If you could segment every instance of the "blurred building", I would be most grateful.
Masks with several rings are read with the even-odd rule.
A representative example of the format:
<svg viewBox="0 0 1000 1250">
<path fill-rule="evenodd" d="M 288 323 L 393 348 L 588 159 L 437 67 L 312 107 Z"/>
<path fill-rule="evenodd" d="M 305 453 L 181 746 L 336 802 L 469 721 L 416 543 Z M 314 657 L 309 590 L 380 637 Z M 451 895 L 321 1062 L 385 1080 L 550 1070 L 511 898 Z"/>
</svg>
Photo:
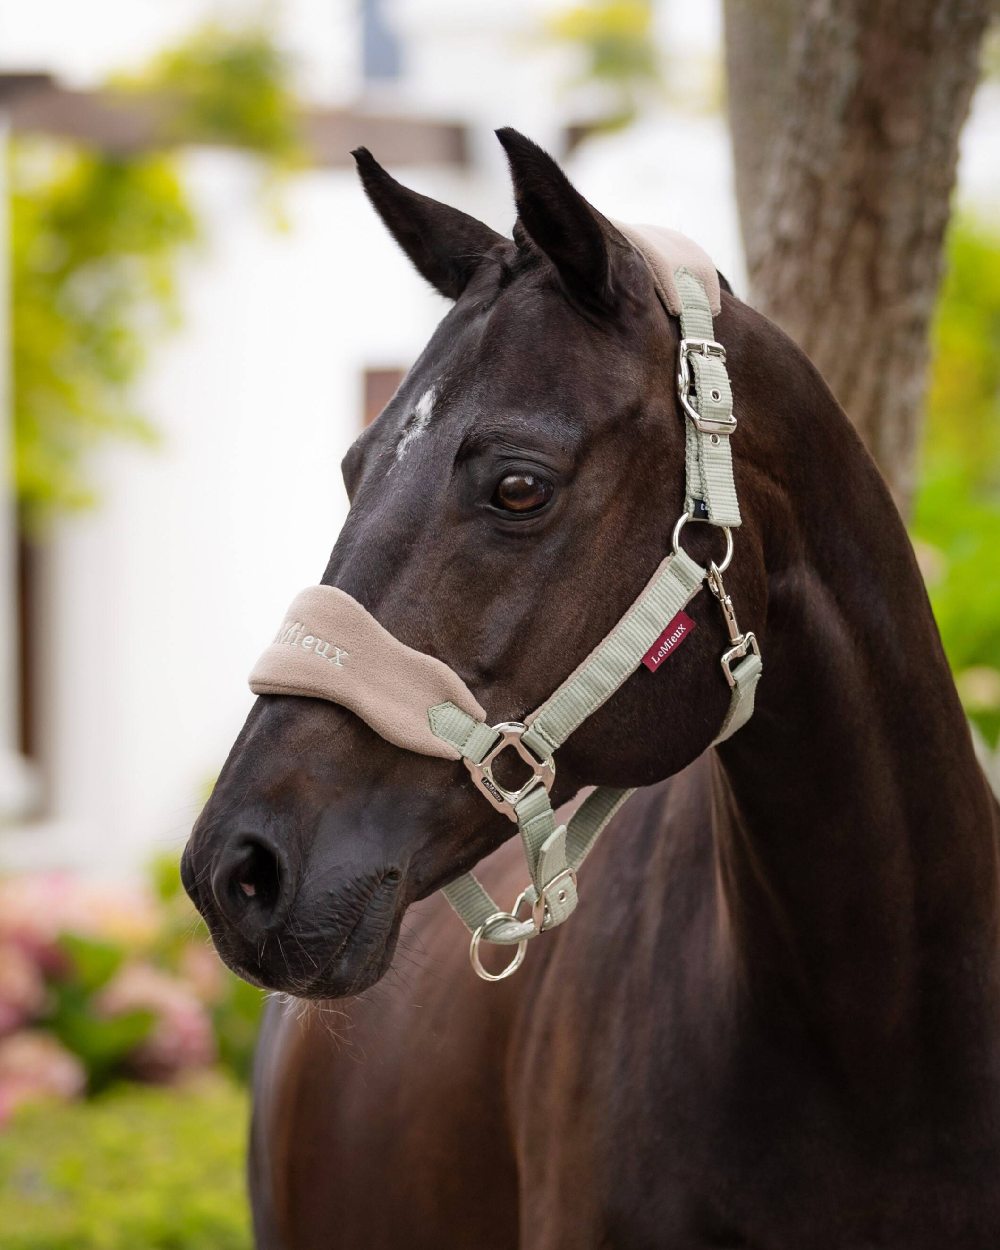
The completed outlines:
<svg viewBox="0 0 1000 1250">
<path fill-rule="evenodd" d="M 302 89 L 322 138 L 315 167 L 292 178 L 281 194 L 288 228 L 278 231 L 264 204 L 254 162 L 230 151 L 191 150 L 184 157 L 187 180 L 204 226 L 204 242 L 184 262 L 182 330 L 158 349 L 142 385 L 141 407 L 164 435 L 160 450 L 108 447 L 95 465 L 103 506 L 60 524 L 18 595 L 10 594 L 5 608 L 8 644 L 20 618 L 28 622 L 20 696 L 9 656 L 1 672 L 8 717 L 0 750 L 25 742 L 39 787 L 38 819 L 0 834 L 0 866 L 72 865 L 108 872 L 133 871 L 155 851 L 177 851 L 252 702 L 245 677 L 295 591 L 319 577 L 347 508 L 338 463 L 359 430 L 379 412 L 446 306 L 414 275 L 366 204 L 346 153 L 362 140 L 404 180 L 509 232 L 514 212 L 495 126 L 513 124 L 561 155 L 601 103 L 569 87 L 578 69 L 569 53 L 542 38 L 540 0 L 508 0 L 504 5 L 448 0 L 288 0 L 281 10 L 281 35 L 302 65 Z M 585 194 L 612 216 L 671 224 L 697 237 L 739 287 L 742 272 L 725 126 L 704 85 L 621 136 L 590 140 L 567 155 L 567 166 Z M 98 0 L 103 20 L 71 0 L 35 0 L 29 13 L 0 18 L 1 70 L 42 69 L 86 95 L 109 70 L 147 56 L 220 5 L 180 0 L 169 6 Z M 684 3 L 664 4 L 665 33 L 689 79 L 696 64 L 710 67 L 719 25 L 717 5 L 699 3 L 699 23 L 678 21 Z M 0 528 L 0 576 L 12 591 L 9 526 Z"/>
</svg>

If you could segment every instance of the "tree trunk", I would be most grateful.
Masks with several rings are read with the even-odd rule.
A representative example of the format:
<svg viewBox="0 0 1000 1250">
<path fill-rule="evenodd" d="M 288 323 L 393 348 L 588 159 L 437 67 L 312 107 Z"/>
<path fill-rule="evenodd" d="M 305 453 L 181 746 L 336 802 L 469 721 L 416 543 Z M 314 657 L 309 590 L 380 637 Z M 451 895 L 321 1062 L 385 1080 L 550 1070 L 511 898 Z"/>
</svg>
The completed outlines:
<svg viewBox="0 0 1000 1250">
<path fill-rule="evenodd" d="M 816 363 L 874 455 L 905 513 L 913 492 L 928 360 L 928 333 L 941 273 L 943 243 L 955 178 L 959 136 L 978 77 L 979 46 L 997 0 L 726 0 L 726 46 L 737 190 L 753 303 L 794 337 Z"/>
</svg>

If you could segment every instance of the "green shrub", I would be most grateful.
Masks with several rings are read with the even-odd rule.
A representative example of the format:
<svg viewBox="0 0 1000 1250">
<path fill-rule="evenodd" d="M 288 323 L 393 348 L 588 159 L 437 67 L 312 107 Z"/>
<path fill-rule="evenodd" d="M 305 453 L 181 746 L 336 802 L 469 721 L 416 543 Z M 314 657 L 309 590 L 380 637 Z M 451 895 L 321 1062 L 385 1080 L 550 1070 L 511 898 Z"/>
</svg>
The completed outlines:
<svg viewBox="0 0 1000 1250">
<path fill-rule="evenodd" d="M 1000 743 L 1000 502 L 1000 236 L 992 229 L 961 217 L 951 225 L 947 269 L 934 327 L 934 356 L 920 484 L 914 504 L 912 530 L 925 564 L 932 603 L 967 712 L 991 745 Z"/>
<path fill-rule="evenodd" d="M 244 1162 L 248 1111 L 245 1090 L 219 1077 L 189 1090 L 121 1085 L 91 1101 L 65 1106 L 37 1105 L 20 1111 L 0 1139 L 0 1242 L 5 1250 L 249 1250 L 252 1243 L 244 1187 Z"/>
<path fill-rule="evenodd" d="M 267 30 L 254 24 L 244 29 L 207 25 L 160 55 L 144 70 L 117 78 L 118 92 L 172 102 L 160 150 L 126 154 L 93 151 L 76 144 L 20 137 L 11 143 L 10 263 L 13 393 L 13 483 L 24 531 L 40 538 L 53 514 L 90 507 L 95 501 L 90 459 L 92 450 L 110 437 L 156 443 L 157 432 L 136 406 L 134 390 L 157 334 L 180 321 L 175 286 L 179 257 L 198 236 L 198 220 L 185 190 L 174 148 L 189 143 L 227 144 L 259 155 L 270 174 L 264 189 L 300 158 L 299 123 L 291 82 L 292 67 Z"/>
</svg>

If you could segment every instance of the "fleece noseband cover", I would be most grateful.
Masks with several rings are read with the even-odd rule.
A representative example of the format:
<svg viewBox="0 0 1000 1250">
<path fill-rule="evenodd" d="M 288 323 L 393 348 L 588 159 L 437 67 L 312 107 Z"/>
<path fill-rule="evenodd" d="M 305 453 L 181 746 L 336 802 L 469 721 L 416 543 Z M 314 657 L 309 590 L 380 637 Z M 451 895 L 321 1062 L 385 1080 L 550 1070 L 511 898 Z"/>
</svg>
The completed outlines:
<svg viewBox="0 0 1000 1250">
<path fill-rule="evenodd" d="M 448 701 L 479 722 L 485 720 L 485 712 L 461 678 L 438 659 L 405 646 L 383 627 L 361 604 L 340 589 L 317 584 L 297 594 L 276 637 L 260 657 L 250 676 L 250 689 L 256 694 L 284 694 L 314 697 L 336 703 L 355 713 L 383 738 L 400 747 L 422 754 L 458 760 L 461 752 L 432 732 L 427 709 Z"/>
</svg>

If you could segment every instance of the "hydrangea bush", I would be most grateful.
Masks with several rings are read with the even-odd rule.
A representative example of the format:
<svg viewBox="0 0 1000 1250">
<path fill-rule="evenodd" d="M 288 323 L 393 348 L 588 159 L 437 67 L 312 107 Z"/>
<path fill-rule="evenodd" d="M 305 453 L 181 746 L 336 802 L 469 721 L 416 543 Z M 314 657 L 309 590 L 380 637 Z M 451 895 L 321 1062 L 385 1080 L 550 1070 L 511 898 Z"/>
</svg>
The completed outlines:
<svg viewBox="0 0 1000 1250">
<path fill-rule="evenodd" d="M 65 875 L 26 875 L 0 879 L 0 1129 L 22 1104 L 40 1100 L 71 1100 L 93 1095 L 120 1081 L 173 1085 L 220 1064 L 241 1079 L 247 1075 L 262 995 L 227 973 L 212 950 L 205 929 L 182 892 L 175 863 L 157 865 L 151 887 L 137 888 L 97 884 Z"/>
</svg>

